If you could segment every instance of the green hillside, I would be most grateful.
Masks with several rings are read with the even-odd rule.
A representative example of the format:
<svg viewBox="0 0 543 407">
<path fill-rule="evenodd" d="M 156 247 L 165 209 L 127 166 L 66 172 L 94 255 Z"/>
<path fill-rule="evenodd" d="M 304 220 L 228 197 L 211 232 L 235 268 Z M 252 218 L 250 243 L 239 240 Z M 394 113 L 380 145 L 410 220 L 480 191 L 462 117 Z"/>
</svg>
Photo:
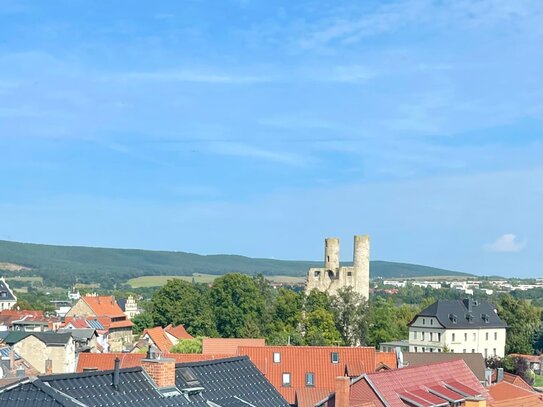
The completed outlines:
<svg viewBox="0 0 543 407">
<path fill-rule="evenodd" d="M 195 273 L 213 274 L 217 275 L 233 272 L 252 274 L 261 273 L 265 275 L 303 276 L 309 267 L 320 267 L 322 262 L 276 260 L 252 258 L 235 255 L 198 255 L 193 253 L 124 249 L 43 245 L 5 241 L 0 240 L 0 267 L 4 275 L 34 275 L 43 277 L 44 284 L 66 287 L 76 282 L 83 283 L 100 283 L 102 287 L 110 287 L 114 284 L 124 282 L 129 279 L 146 275 L 170 275 L 189 276 Z M 380 261 L 372 261 L 370 276 L 387 278 L 400 277 L 443 276 L 466 275 L 468 274 L 418 265 Z M 13 265 L 26 267 L 31 270 L 17 270 Z"/>
</svg>

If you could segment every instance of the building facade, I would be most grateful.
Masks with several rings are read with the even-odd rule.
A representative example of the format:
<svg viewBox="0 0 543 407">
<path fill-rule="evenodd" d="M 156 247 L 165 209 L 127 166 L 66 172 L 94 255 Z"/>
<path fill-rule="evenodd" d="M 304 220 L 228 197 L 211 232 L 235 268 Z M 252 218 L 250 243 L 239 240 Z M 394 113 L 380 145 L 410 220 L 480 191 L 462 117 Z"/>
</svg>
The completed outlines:
<svg viewBox="0 0 543 407">
<path fill-rule="evenodd" d="M 354 236 L 353 266 L 340 266 L 340 243 L 338 238 L 325 238 L 325 255 L 323 268 L 310 268 L 307 275 L 306 284 L 306 292 L 309 293 L 314 289 L 334 295 L 342 288 L 348 287 L 352 287 L 354 291 L 358 293 L 365 298 L 369 299 L 369 271 L 370 241 L 368 235 Z"/>
<path fill-rule="evenodd" d="M 456 353 L 481 353 L 485 358 L 493 356 L 503 357 L 505 353 L 506 325 L 499 317 L 493 306 L 488 302 L 466 299 L 462 300 L 440 300 L 420 312 L 409 324 L 409 352 L 443 352 L 444 350 Z"/>
<path fill-rule="evenodd" d="M 12 309 L 17 302 L 17 298 L 3 277 L 0 277 L 0 311 L 4 310 L 8 310 Z"/>
</svg>

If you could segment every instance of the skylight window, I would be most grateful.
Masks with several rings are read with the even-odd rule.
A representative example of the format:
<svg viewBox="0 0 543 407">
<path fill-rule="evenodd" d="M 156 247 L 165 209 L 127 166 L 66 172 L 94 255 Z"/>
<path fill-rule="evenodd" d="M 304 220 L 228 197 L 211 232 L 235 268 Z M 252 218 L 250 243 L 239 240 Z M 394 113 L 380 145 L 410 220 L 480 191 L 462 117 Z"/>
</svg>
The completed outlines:
<svg viewBox="0 0 543 407">
<path fill-rule="evenodd" d="M 339 353 L 337 352 L 332 352 L 331 355 L 331 362 L 335 364 L 339 363 Z"/>
<path fill-rule="evenodd" d="M 200 384 L 197 378 L 191 369 L 187 367 L 183 367 L 178 370 L 181 377 L 189 386 L 196 386 Z"/>
</svg>

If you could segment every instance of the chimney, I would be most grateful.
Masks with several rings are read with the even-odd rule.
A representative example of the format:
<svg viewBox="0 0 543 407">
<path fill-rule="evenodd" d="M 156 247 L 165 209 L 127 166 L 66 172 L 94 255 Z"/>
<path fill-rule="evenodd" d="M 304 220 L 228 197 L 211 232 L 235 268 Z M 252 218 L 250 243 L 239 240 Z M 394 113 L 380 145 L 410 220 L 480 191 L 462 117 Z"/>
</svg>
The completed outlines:
<svg viewBox="0 0 543 407">
<path fill-rule="evenodd" d="M 53 361 L 50 359 L 46 359 L 45 362 L 45 374 L 52 374 L 53 372 Z"/>
<path fill-rule="evenodd" d="M 335 382 L 335 407 L 350 407 L 350 378 L 346 376 L 337 376 Z"/>
<path fill-rule="evenodd" d="M 504 377 L 504 369 L 502 368 L 498 368 L 497 370 L 497 374 L 496 383 L 498 383 L 502 381 Z"/>
<path fill-rule="evenodd" d="M 10 370 L 14 370 L 15 368 L 15 356 L 13 348 L 11 348 L 9 352 L 9 368 Z"/>
<path fill-rule="evenodd" d="M 167 387 L 171 387 L 175 386 L 175 359 L 171 358 L 151 359 L 142 359 L 142 366 L 145 371 L 150 377 L 154 382 L 157 387 L 162 388 Z"/>
<path fill-rule="evenodd" d="M 467 407 L 485 407 L 487 406 L 486 399 L 483 397 L 470 397 L 466 398 L 464 406 Z"/>
<path fill-rule="evenodd" d="M 120 371 L 119 373 L 120 367 L 120 360 L 117 356 L 114 361 L 113 384 L 112 382 L 114 388 L 118 391 L 120 379 Z"/>
</svg>

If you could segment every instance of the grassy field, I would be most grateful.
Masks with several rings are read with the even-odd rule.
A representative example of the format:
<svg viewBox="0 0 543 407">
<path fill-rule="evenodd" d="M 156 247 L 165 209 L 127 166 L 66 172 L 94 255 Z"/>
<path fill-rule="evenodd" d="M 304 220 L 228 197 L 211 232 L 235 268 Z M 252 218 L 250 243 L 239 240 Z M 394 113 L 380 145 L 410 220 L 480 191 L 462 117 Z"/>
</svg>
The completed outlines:
<svg viewBox="0 0 543 407">
<path fill-rule="evenodd" d="M 30 283 L 34 282 L 38 282 L 43 283 L 43 278 L 38 276 L 26 277 L 17 276 L 15 277 L 6 277 L 5 280 L 8 281 L 8 285 L 10 281 L 30 282 Z"/>
<path fill-rule="evenodd" d="M 175 278 L 191 282 L 193 280 L 198 283 L 212 283 L 216 277 L 221 277 L 218 275 L 214 275 L 198 273 L 195 273 L 191 276 L 175 276 L 171 275 L 167 276 L 144 276 L 128 280 L 127 284 L 134 288 L 149 287 L 153 287 L 165 285 L 167 281 Z M 305 281 L 305 278 L 301 277 L 283 276 L 266 276 L 267 279 L 273 282 L 291 284 L 301 283 Z"/>
<path fill-rule="evenodd" d="M 543 387 L 543 375 L 535 375 L 535 378 L 534 387 Z"/>
</svg>

